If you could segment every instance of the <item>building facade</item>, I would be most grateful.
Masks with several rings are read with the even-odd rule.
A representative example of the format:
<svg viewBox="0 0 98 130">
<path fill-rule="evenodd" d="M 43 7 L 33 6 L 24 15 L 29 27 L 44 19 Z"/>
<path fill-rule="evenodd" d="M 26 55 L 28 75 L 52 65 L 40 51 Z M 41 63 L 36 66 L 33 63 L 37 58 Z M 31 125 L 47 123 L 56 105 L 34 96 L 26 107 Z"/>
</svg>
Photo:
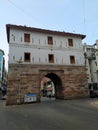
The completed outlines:
<svg viewBox="0 0 98 130">
<path fill-rule="evenodd" d="M 0 89 L 2 87 L 3 81 L 3 75 L 5 64 L 4 55 L 4 51 L 0 49 Z"/>
<path fill-rule="evenodd" d="M 98 41 L 97 39 L 95 44 L 97 48 L 97 49 L 95 53 L 96 59 L 96 65 L 97 77 L 97 83 L 98 81 Z"/>
<path fill-rule="evenodd" d="M 90 45 L 88 45 L 84 44 L 84 51 L 85 59 L 85 63 L 87 70 L 88 85 L 90 83 L 98 83 L 98 49 L 96 45 L 98 44 Z"/>
<path fill-rule="evenodd" d="M 40 101 L 40 92 L 41 80 L 45 77 L 50 78 L 53 82 L 55 86 L 55 93 L 56 91 L 55 97 L 61 99 L 70 99 L 75 98 L 84 97 L 88 96 L 87 83 L 87 78 L 85 64 L 84 54 L 83 50 L 82 41 L 85 37 L 85 35 L 80 34 L 76 34 L 64 32 L 54 31 L 36 28 L 32 28 L 30 27 L 13 25 L 7 24 L 6 26 L 7 34 L 7 38 L 9 45 L 9 64 L 8 83 L 7 104 L 11 104 L 24 103 L 24 98 L 25 94 L 30 93 L 35 93 L 37 96 L 37 101 Z"/>
</svg>

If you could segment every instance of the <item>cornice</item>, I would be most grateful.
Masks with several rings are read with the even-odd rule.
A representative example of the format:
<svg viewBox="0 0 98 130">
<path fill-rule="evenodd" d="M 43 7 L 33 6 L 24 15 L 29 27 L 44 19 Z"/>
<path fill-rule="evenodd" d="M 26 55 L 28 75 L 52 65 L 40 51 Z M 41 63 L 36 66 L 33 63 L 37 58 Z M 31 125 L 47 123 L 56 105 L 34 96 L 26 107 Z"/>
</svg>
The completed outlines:
<svg viewBox="0 0 98 130">
<path fill-rule="evenodd" d="M 29 45 L 27 44 L 12 43 L 9 43 L 9 46 L 22 48 L 26 48 L 39 49 L 53 50 L 67 51 L 77 51 L 81 52 L 79 51 L 83 52 L 83 51 L 82 47 L 80 50 L 80 48 L 78 49 L 74 47 L 64 47 L 66 48 L 59 46 L 61 47 L 57 47 L 52 45 L 53 46 L 49 45 L 51 46 L 47 46 L 43 45 L 45 46 L 40 45 L 36 45 L 32 44 L 34 45 L 30 44 Z"/>
</svg>

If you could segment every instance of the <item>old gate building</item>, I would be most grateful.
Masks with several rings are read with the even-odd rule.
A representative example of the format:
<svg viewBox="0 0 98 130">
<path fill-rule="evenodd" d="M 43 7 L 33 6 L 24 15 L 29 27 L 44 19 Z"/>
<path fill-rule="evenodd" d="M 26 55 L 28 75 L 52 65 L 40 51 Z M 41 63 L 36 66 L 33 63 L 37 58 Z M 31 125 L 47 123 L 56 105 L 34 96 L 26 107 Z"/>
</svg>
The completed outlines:
<svg viewBox="0 0 98 130">
<path fill-rule="evenodd" d="M 76 34 L 64 32 L 55 31 L 42 29 L 23 26 L 20 26 L 7 24 L 6 26 L 7 34 L 7 38 L 9 46 L 9 66 L 8 81 L 7 102 L 6 100 L 7 105 L 15 104 L 20 103 L 24 103 L 24 98 L 26 94 L 30 93 L 34 93 L 37 97 L 37 101 L 40 101 L 41 80 L 45 77 L 49 78 L 54 83 L 55 89 L 55 98 L 58 99 L 71 99 L 75 98 L 86 97 L 88 96 L 87 83 L 87 78 L 85 65 L 85 61 L 83 51 L 82 41 L 85 37 L 85 35 L 80 34 Z"/>
</svg>

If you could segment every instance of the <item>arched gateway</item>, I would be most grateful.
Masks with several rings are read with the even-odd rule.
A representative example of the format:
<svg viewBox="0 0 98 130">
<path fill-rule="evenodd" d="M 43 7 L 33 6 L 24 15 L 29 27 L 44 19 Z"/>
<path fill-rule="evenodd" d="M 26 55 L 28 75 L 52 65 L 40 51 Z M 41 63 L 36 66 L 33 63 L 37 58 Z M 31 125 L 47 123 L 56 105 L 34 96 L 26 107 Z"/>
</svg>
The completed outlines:
<svg viewBox="0 0 98 130">
<path fill-rule="evenodd" d="M 46 77 L 51 79 L 55 86 L 55 98 L 60 99 L 70 99 L 83 97 L 87 97 L 88 95 L 88 89 L 86 88 L 87 82 L 86 78 L 85 67 L 65 66 L 57 66 L 37 65 L 19 64 L 10 64 L 9 67 L 8 84 L 7 99 L 6 104 L 8 105 L 17 104 L 21 104 L 25 103 L 24 100 L 26 94 L 36 94 L 36 101 L 39 102 L 40 102 L 40 84 L 43 77 Z"/>
<path fill-rule="evenodd" d="M 58 71 L 54 70 L 56 71 L 52 72 L 47 71 L 43 73 L 43 71 L 40 71 L 40 79 L 45 76 L 46 77 L 48 78 L 53 82 L 55 91 L 55 98 L 58 99 L 63 99 L 63 90 L 62 79 L 59 77 L 62 77 L 63 73 L 64 72 L 60 70 Z"/>
<path fill-rule="evenodd" d="M 72 33 L 49 30 L 38 28 L 23 26 L 13 25 L 7 24 L 6 27 L 7 35 L 7 39 L 9 46 L 9 65 L 8 80 L 7 99 L 6 104 L 8 105 L 17 104 L 21 104 L 26 102 L 25 97 L 32 96 L 36 96 L 36 101 L 39 102 L 40 100 L 40 85 L 42 78 L 46 76 L 46 77 L 51 79 L 55 86 L 56 96 L 56 98 L 61 99 L 70 99 L 83 97 L 83 98 L 88 96 L 87 81 L 87 74 L 85 64 L 85 63 L 82 40 L 86 37 L 82 34 L 76 34 Z"/>
</svg>

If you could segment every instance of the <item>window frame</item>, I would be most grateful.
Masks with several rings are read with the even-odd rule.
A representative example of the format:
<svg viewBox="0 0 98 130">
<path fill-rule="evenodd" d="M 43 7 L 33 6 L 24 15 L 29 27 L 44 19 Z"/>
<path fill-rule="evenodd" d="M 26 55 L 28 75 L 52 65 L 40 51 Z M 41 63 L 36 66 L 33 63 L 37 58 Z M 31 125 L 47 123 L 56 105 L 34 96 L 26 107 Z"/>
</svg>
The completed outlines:
<svg viewBox="0 0 98 130">
<path fill-rule="evenodd" d="M 29 52 L 24 52 L 24 62 L 30 62 L 31 60 L 31 53 Z M 29 56 L 26 56 L 27 55 Z M 29 58 L 26 58 L 27 57 Z"/>
<path fill-rule="evenodd" d="M 54 54 L 48 54 L 49 63 L 54 63 Z"/>
<path fill-rule="evenodd" d="M 68 46 L 73 47 L 73 40 L 74 39 L 70 38 L 68 40 Z"/>
<path fill-rule="evenodd" d="M 24 42 L 29 43 L 30 43 L 30 34 L 28 33 L 24 33 Z"/>
<path fill-rule="evenodd" d="M 75 64 L 75 57 L 76 56 L 72 55 L 70 57 L 70 64 Z"/>
<path fill-rule="evenodd" d="M 49 36 L 47 37 L 48 45 L 53 45 L 53 37 L 52 36 Z"/>
</svg>

